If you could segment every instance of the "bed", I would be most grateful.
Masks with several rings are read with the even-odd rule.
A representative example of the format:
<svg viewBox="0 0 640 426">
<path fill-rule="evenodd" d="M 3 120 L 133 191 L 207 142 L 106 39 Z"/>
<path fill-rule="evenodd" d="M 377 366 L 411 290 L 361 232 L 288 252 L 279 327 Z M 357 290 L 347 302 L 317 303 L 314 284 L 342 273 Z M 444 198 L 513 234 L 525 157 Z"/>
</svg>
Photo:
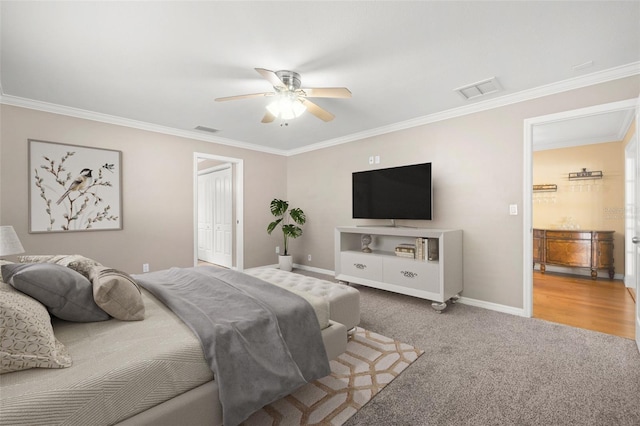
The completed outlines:
<svg viewBox="0 0 640 426">
<path fill-rule="evenodd" d="M 144 321 L 129 321 L 110 319 L 105 321 L 75 322 L 52 318 L 53 332 L 71 356 L 74 365 L 69 368 L 32 368 L 0 375 L 0 425 L 68 424 L 171 425 L 179 424 L 200 425 L 223 425 L 223 415 L 218 384 L 204 354 L 201 342 L 189 326 L 151 292 L 143 288 L 139 290 L 144 309 Z M 319 333 L 328 358 L 332 359 L 346 349 L 347 329 L 344 325 L 329 318 L 329 300 L 308 294 L 305 299 L 313 309 L 318 324 L 322 326 Z M 1 298 L 25 296 L 8 285 L 0 282 Z M 253 387 L 253 381 L 245 378 L 242 382 Z"/>
</svg>

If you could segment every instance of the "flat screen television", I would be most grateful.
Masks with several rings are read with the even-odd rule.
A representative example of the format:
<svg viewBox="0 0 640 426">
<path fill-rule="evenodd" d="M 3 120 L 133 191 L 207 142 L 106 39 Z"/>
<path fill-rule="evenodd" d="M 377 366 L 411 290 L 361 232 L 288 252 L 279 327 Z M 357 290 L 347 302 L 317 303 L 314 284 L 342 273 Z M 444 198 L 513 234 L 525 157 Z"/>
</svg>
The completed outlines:
<svg viewBox="0 0 640 426">
<path fill-rule="evenodd" d="M 357 172 L 352 173 L 352 210 L 353 218 L 368 219 L 399 219 L 432 220 L 433 212 L 432 179 L 432 168 L 431 163 L 419 164 Z"/>
</svg>

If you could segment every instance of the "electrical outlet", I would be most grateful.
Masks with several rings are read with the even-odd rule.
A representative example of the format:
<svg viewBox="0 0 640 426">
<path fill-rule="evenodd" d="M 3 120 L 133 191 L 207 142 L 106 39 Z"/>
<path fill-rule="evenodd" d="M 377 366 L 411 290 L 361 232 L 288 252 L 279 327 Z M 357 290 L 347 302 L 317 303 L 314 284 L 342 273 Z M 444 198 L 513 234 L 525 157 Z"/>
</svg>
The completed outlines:
<svg viewBox="0 0 640 426">
<path fill-rule="evenodd" d="M 512 215 L 518 215 L 518 208 L 517 204 L 510 204 L 509 207 L 509 214 Z"/>
<path fill-rule="evenodd" d="M 280 252 L 280 247 L 278 246 L 276 246 L 275 250 L 276 254 L 279 254 Z"/>
<path fill-rule="evenodd" d="M 149 272 L 149 265 L 150 264 L 146 263 L 142 265 L 142 272 L 144 273 Z"/>
<path fill-rule="evenodd" d="M 375 157 L 375 164 L 379 164 L 380 162 L 380 157 L 381 156 L 377 155 Z"/>
<path fill-rule="evenodd" d="M 308 254 L 308 261 L 312 261 L 312 255 L 310 254 Z"/>
</svg>

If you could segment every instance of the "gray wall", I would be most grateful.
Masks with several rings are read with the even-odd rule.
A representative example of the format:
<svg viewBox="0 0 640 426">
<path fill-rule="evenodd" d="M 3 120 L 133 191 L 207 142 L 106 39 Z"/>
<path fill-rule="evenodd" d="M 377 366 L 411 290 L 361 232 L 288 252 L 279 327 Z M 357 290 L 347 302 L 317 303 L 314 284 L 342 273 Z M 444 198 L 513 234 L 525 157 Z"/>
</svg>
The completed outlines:
<svg viewBox="0 0 640 426">
<path fill-rule="evenodd" d="M 333 271 L 334 227 L 366 223 L 351 219 L 351 175 L 353 171 L 431 161 L 434 167 L 435 220 L 410 224 L 438 228 L 458 228 L 464 231 L 464 297 L 522 309 L 523 297 L 523 216 L 508 216 L 508 205 L 515 202 L 522 208 L 523 190 L 523 119 L 636 97 L 640 94 L 640 76 L 627 78 L 495 109 L 302 154 L 285 157 L 5 105 L 1 105 L 0 160 L 0 224 L 14 225 L 28 254 L 79 253 L 132 273 L 140 272 L 142 263 L 150 263 L 152 270 L 178 266 L 192 266 L 193 260 L 193 151 L 244 159 L 245 195 L 245 267 L 273 264 L 278 262 L 273 249 L 282 243 L 280 235 L 267 236 L 265 227 L 272 219 L 267 207 L 273 197 L 284 198 L 307 213 L 308 220 L 302 237 L 290 243 L 295 263 Z M 121 150 L 123 154 L 123 230 L 61 234 L 28 234 L 27 138 Z M 367 160 L 370 155 L 381 155 L 381 164 L 370 166 Z M 307 262 L 307 254 L 312 254 L 313 262 Z"/>
<path fill-rule="evenodd" d="M 433 162 L 434 206 L 434 221 L 397 222 L 404 225 L 462 229 L 464 245 L 464 297 L 519 308 L 523 308 L 523 215 L 510 216 L 508 206 L 515 202 L 522 210 L 523 196 L 523 121 L 527 118 L 637 97 L 640 92 L 640 77 L 628 78 L 507 106 L 290 157 L 288 163 L 288 199 L 307 212 L 308 221 L 304 235 L 293 243 L 294 262 L 323 269 L 333 270 L 334 228 L 341 225 L 364 224 L 368 222 L 351 218 L 351 172 L 425 162 Z M 381 155 L 381 164 L 368 165 L 370 155 Z M 312 254 L 312 262 L 307 261 L 307 254 Z"/>
<path fill-rule="evenodd" d="M 276 239 L 266 234 L 266 227 L 271 219 L 268 206 L 272 197 L 286 197 L 286 157 L 146 131 L 17 107 L 1 105 L 0 156 L 0 224 L 14 226 L 28 254 L 82 254 L 106 265 L 134 273 L 142 272 L 142 263 L 149 263 L 152 271 L 175 266 L 193 266 L 193 237 L 194 217 L 193 160 L 194 152 L 198 152 L 244 159 L 244 231 L 246 239 L 244 253 L 245 267 L 276 263 L 277 259 L 271 247 Z M 29 138 L 49 141 L 119 150 L 123 151 L 123 230 L 41 234 L 28 234 L 28 164 L 27 151 Z"/>
</svg>

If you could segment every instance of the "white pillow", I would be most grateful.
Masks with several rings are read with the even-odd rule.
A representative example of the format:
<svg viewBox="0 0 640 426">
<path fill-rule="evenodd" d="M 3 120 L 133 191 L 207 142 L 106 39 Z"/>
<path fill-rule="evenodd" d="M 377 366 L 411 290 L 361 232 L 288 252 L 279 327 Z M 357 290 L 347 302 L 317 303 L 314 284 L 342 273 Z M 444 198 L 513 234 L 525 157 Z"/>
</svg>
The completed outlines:
<svg viewBox="0 0 640 426">
<path fill-rule="evenodd" d="M 63 344 L 55 338 L 49 314 L 42 304 L 4 283 L 0 283 L 0 374 L 33 368 L 62 368 L 71 366 L 72 362 L 71 358 Z"/>
</svg>

